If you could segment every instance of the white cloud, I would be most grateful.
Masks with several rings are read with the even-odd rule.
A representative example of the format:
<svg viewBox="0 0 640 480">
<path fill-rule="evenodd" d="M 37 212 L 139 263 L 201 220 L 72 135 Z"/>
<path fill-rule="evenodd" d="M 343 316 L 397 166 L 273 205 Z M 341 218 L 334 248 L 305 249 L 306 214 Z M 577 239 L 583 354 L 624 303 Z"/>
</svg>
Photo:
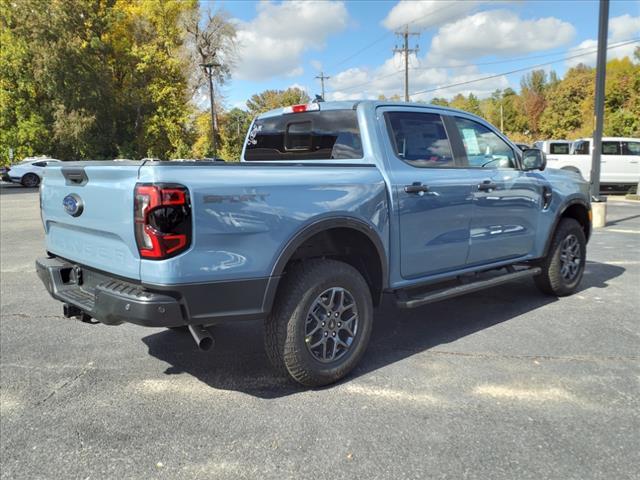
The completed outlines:
<svg viewBox="0 0 640 480">
<path fill-rule="evenodd" d="M 316 59 L 312 60 L 311 59 L 310 63 L 313 68 L 318 71 L 322 71 L 322 63 L 318 60 L 314 60 Z"/>
<path fill-rule="evenodd" d="M 287 87 L 287 89 L 291 89 L 296 88 L 303 91 L 308 93 L 308 88 L 298 83 L 293 83 Z"/>
<path fill-rule="evenodd" d="M 570 24 L 553 17 L 542 18 L 533 20 L 522 20 L 515 13 L 505 10 L 492 10 L 478 13 L 448 24 L 441 27 L 432 40 L 431 47 L 428 57 L 428 61 L 441 63 L 447 61 L 474 59 L 491 55 L 508 56 L 556 48 L 569 43 L 575 35 L 575 28 Z"/>
<path fill-rule="evenodd" d="M 636 38 L 640 37 L 640 16 L 634 17 L 628 14 L 612 18 L 609 20 L 609 32 L 608 45 L 624 42 Z M 587 39 L 568 51 L 568 57 L 585 53 L 592 51 L 592 53 L 565 61 L 568 67 L 572 67 L 581 63 L 591 66 L 595 66 L 596 62 L 597 39 Z M 627 56 L 633 59 L 633 53 L 639 44 L 637 43 L 633 43 L 614 48 L 607 50 L 607 59 L 620 58 Z"/>
<path fill-rule="evenodd" d="M 388 97 L 399 95 L 403 98 L 404 92 L 404 79 L 401 59 L 397 55 L 388 59 L 378 68 L 370 70 L 359 68 L 351 68 L 334 75 L 328 84 L 330 91 L 327 96 L 327 100 L 364 99 L 374 99 L 381 95 Z M 436 88 L 446 85 L 460 83 L 491 75 L 490 73 L 480 73 L 476 67 L 468 67 L 461 69 L 456 69 L 454 74 L 443 68 L 415 68 L 410 70 L 410 93 Z M 459 93 L 466 95 L 470 93 L 482 97 L 486 96 L 498 88 L 502 89 L 509 86 L 508 80 L 504 75 L 493 79 L 484 81 L 412 96 L 412 100 L 428 100 L 436 96 L 449 98 Z M 419 65 L 414 53 L 410 58 L 410 65 Z"/>
<path fill-rule="evenodd" d="M 477 79 L 493 76 L 492 72 L 480 72 L 477 66 L 460 66 L 473 60 L 490 55 L 507 56 L 551 49 L 569 43 L 576 33 L 571 24 L 552 17 L 529 20 L 522 19 L 510 11 L 500 10 L 485 11 L 459 18 L 481 2 L 446 3 L 449 9 L 444 9 L 442 2 L 417 2 L 401 1 L 391 11 L 383 23 L 390 29 L 414 19 L 421 18 L 420 26 L 425 27 L 457 18 L 441 27 L 433 38 L 429 52 L 420 60 L 413 54 L 410 58 L 410 92 L 413 100 L 429 100 L 434 97 L 452 97 L 459 93 L 466 95 L 472 93 L 480 97 L 486 97 L 497 89 L 503 89 L 510 86 L 508 78 L 503 75 L 481 81 Z M 336 100 L 352 98 L 375 98 L 382 94 L 387 97 L 404 94 L 402 60 L 398 55 L 388 59 L 380 66 L 373 69 L 351 68 L 335 75 L 329 82 L 330 92 L 326 97 Z M 438 90 L 415 95 L 415 91 Z M 440 12 L 440 17 L 435 16 L 437 8 L 443 8 Z M 442 65 L 458 67 L 453 70 Z M 424 18 L 426 11 L 433 14 Z M 441 86 L 463 84 L 446 88 Z"/>
<path fill-rule="evenodd" d="M 478 5 L 485 2 L 478 0 L 469 0 L 465 1 L 453 0 L 425 0 L 421 1 L 413 0 L 401 0 L 392 9 L 382 22 L 383 26 L 390 30 L 394 30 L 408 23 L 411 30 L 424 29 L 452 21 L 465 15 Z"/>
<path fill-rule="evenodd" d="M 310 49 L 323 49 L 327 37 L 342 30 L 347 26 L 348 12 L 343 2 L 293 1 L 276 4 L 268 1 L 259 3 L 257 7 L 258 15 L 250 22 L 236 21 L 238 32 L 238 55 L 239 61 L 234 73 L 236 78 L 250 80 L 263 80 L 277 76 L 296 76 L 304 72 L 301 65 L 303 53 Z"/>
</svg>

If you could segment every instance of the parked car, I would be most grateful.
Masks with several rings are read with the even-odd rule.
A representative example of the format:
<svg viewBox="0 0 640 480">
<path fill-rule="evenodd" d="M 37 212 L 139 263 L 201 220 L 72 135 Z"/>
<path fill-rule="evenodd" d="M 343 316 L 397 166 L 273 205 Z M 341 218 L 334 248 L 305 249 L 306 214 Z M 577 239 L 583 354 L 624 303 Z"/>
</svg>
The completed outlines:
<svg viewBox="0 0 640 480">
<path fill-rule="evenodd" d="M 19 183 L 26 187 L 37 187 L 40 183 L 44 173 L 44 169 L 49 165 L 60 163 L 60 160 L 46 157 L 28 157 L 21 162 L 7 169 L 5 178 L 14 183 Z"/>
<path fill-rule="evenodd" d="M 0 168 L 0 179 L 3 181 L 7 182 L 11 182 L 10 178 L 8 173 L 10 169 L 11 168 L 7 166 L 3 166 L 1 167 Z"/>
<path fill-rule="evenodd" d="M 611 137 L 602 137 L 600 184 L 604 187 L 619 187 L 625 190 L 640 183 L 640 138 Z M 550 167 L 576 172 L 586 179 L 590 180 L 593 142 L 591 138 L 581 138 L 572 143 L 570 154 L 558 155 L 548 155 L 547 159 Z"/>
<path fill-rule="evenodd" d="M 515 143 L 515 144 L 519 149 L 523 151 L 531 148 L 528 144 L 520 143 Z"/>
<path fill-rule="evenodd" d="M 533 147 L 542 151 L 546 154 L 569 154 L 570 152 L 571 142 L 567 140 L 546 140 L 542 141 L 538 141 L 534 142 Z"/>
<path fill-rule="evenodd" d="M 578 288 L 585 266 L 587 240 L 592 232 L 588 184 L 573 173 L 545 169 L 545 155 L 537 149 L 521 151 L 498 130 L 479 117 L 455 109 L 417 104 L 366 101 L 301 104 L 257 116 L 248 132 L 240 163 L 206 162 L 87 162 L 50 167 L 40 190 L 47 256 L 36 260 L 37 273 L 52 296 L 62 302 L 65 316 L 112 325 L 128 322 L 151 327 L 188 328 L 201 349 L 214 343 L 206 326 L 228 321 L 265 319 L 265 348 L 274 367 L 305 385 L 324 385 L 339 380 L 354 368 L 365 351 L 373 326 L 373 312 L 385 293 L 401 308 L 412 308 L 530 276 L 541 290 L 555 296 L 569 295 Z"/>
</svg>

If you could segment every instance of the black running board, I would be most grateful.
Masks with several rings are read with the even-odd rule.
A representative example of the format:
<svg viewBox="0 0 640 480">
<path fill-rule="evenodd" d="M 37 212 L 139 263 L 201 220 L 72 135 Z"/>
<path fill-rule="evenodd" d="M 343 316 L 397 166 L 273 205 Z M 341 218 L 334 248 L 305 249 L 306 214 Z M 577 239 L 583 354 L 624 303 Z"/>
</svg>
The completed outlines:
<svg viewBox="0 0 640 480">
<path fill-rule="evenodd" d="M 428 292 L 417 296 L 409 297 L 405 295 L 401 295 L 396 300 L 396 305 L 400 308 L 415 308 L 430 303 L 451 298 L 481 290 L 519 279 L 538 275 L 542 270 L 538 267 L 515 271 L 484 280 L 479 280 L 464 284 Z"/>
</svg>

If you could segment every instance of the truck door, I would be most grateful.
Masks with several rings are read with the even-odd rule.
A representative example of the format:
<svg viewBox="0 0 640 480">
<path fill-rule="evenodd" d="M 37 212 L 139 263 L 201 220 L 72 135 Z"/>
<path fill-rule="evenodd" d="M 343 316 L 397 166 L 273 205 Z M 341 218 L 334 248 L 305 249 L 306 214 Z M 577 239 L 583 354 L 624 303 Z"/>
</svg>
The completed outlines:
<svg viewBox="0 0 640 480">
<path fill-rule="evenodd" d="M 627 140 L 629 141 L 622 141 L 622 152 L 624 156 L 625 170 L 625 183 L 640 183 L 640 141 Z"/>
<path fill-rule="evenodd" d="M 378 108 L 378 116 L 383 134 L 382 142 L 386 151 L 387 169 L 392 190 L 397 229 L 392 234 L 392 241 L 399 246 L 399 252 L 400 276 L 407 280 L 464 267 L 469 247 L 469 227 L 472 210 L 470 181 L 467 172 L 457 165 L 443 120 L 438 110 L 411 107 L 401 108 Z"/>
<path fill-rule="evenodd" d="M 638 179 L 637 174 L 633 176 L 634 166 L 631 162 L 633 157 L 625 154 L 624 149 L 625 143 L 628 145 L 628 142 L 623 142 L 616 140 L 606 140 L 602 142 L 601 169 L 601 183 L 626 184 L 636 183 Z M 637 172 L 638 168 L 636 163 L 635 170 Z M 637 157 L 634 159 L 637 161 Z"/>
<path fill-rule="evenodd" d="M 447 124 L 452 124 L 448 131 L 454 131 L 457 136 L 454 140 L 462 143 L 465 154 L 466 170 L 471 178 L 473 185 L 473 211 L 470 229 L 470 245 L 467 266 L 478 265 L 526 256 L 533 251 L 540 211 L 544 207 L 542 199 L 544 190 L 551 188 L 543 177 L 534 172 L 525 172 L 520 169 L 514 149 L 494 131 L 487 126 L 472 119 L 459 116 L 447 117 Z"/>
</svg>

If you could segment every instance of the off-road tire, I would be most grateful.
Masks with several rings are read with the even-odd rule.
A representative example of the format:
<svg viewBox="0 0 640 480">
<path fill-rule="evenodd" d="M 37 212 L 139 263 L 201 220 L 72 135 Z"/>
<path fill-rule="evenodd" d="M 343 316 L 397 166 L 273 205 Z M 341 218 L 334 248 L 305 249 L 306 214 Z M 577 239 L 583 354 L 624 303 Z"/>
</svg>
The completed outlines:
<svg viewBox="0 0 640 480">
<path fill-rule="evenodd" d="M 345 263 L 328 259 L 314 259 L 298 262 L 289 268 L 282 280 L 277 293 L 273 310 L 265 322 L 265 348 L 270 361 L 281 374 L 286 374 L 302 385 L 315 387 L 333 383 L 344 377 L 355 367 L 365 351 L 371 334 L 373 321 L 373 305 L 369 286 L 360 273 L 353 267 Z M 322 293 L 331 288 L 346 289 L 355 302 L 358 313 L 358 326 L 350 346 L 341 357 L 328 363 L 324 363 L 315 358 L 305 342 L 307 317 L 311 308 Z"/>
<path fill-rule="evenodd" d="M 40 178 L 36 174 L 32 173 L 28 173 L 23 176 L 21 180 L 21 184 L 25 187 L 32 188 L 34 188 L 38 186 L 40 182 Z"/>
<path fill-rule="evenodd" d="M 581 226 L 575 219 L 569 218 L 562 218 L 559 223 L 554 234 L 551 244 L 546 257 L 539 262 L 538 266 L 542 268 L 541 274 L 535 277 L 535 282 L 538 288 L 544 293 L 555 296 L 566 296 L 575 292 L 582 278 L 586 262 L 586 238 L 583 230 Z M 561 273 L 562 267 L 562 262 L 561 258 L 563 242 L 572 235 L 577 239 L 580 254 L 579 267 L 577 274 L 568 281 Z"/>
</svg>

